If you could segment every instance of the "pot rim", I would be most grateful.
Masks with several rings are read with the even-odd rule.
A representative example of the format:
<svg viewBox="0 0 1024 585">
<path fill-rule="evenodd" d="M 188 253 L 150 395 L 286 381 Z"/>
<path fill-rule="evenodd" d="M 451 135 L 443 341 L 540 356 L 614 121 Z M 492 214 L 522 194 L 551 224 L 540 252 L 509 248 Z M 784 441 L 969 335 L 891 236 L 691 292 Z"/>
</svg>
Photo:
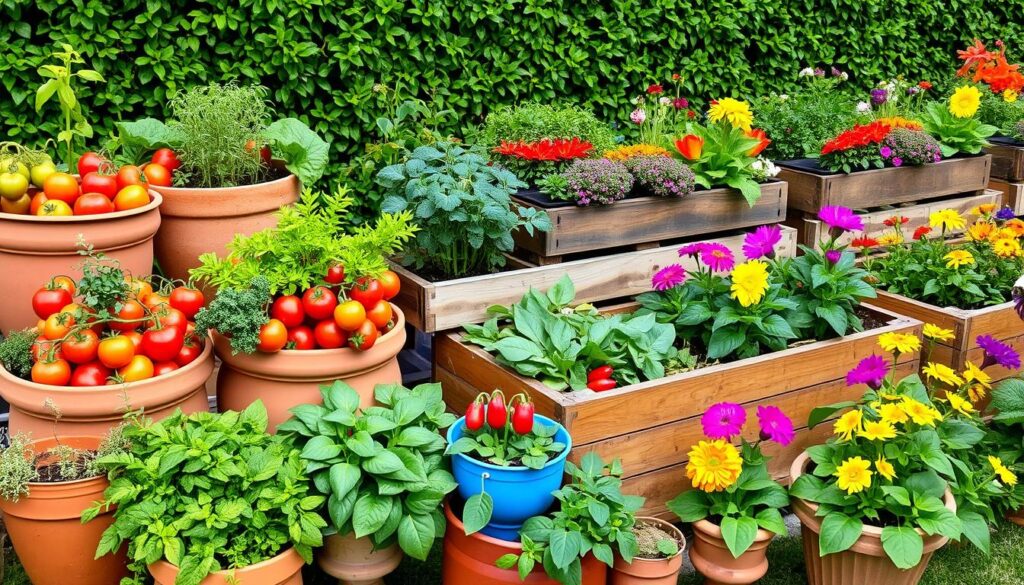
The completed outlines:
<svg viewBox="0 0 1024 585">
<path fill-rule="evenodd" d="M 636 516 L 635 522 L 641 521 L 660 525 L 668 528 L 671 532 L 677 536 L 677 540 L 681 542 L 679 549 L 676 554 L 670 557 L 655 559 L 650 559 L 634 556 L 633 563 L 641 562 L 644 563 L 665 563 L 670 562 L 677 557 L 681 555 L 686 551 L 688 543 L 682 531 L 672 523 L 653 516 Z"/>
<path fill-rule="evenodd" d="M 556 457 L 551 459 L 540 469 L 534 469 L 521 465 L 504 467 L 480 461 L 461 453 L 453 455 L 474 465 L 487 469 L 501 471 L 520 472 L 524 473 L 531 472 L 537 472 L 545 470 L 553 465 L 560 464 L 565 461 L 573 446 L 571 434 L 568 431 L 562 424 L 548 417 L 538 414 L 534 414 L 535 419 L 558 426 L 560 430 L 564 432 L 567 437 L 565 449 Z M 450 445 L 453 443 L 453 436 L 455 432 L 465 420 L 465 416 L 462 416 L 449 428 L 446 434 L 446 439 Z"/>
<path fill-rule="evenodd" d="M 13 214 L 0 212 L 0 221 L 11 221 L 28 223 L 51 224 L 76 224 L 117 220 L 144 214 L 159 208 L 163 200 L 162 194 L 149 187 L 147 190 L 151 200 L 147 205 L 127 210 L 101 214 L 62 216 L 40 216 Z"/>
<path fill-rule="evenodd" d="M 300 569 L 305 564 L 301 557 L 295 550 L 293 546 L 289 546 L 270 558 L 255 564 L 237 568 L 220 570 L 210 573 L 210 576 L 216 575 L 225 576 L 246 571 L 256 571 L 273 564 L 284 562 L 293 558 L 298 560 Z M 147 566 L 150 567 L 156 566 L 177 572 L 180 568 L 172 564 L 161 556 L 161 559 Z"/>
<path fill-rule="evenodd" d="M 720 526 L 706 519 L 702 519 L 692 523 L 694 530 L 698 529 L 714 538 L 723 539 Z M 775 534 L 759 527 L 755 538 L 754 542 L 762 542 L 773 539 Z"/>
<path fill-rule="evenodd" d="M 450 496 L 444 500 L 444 512 L 450 528 L 457 530 L 460 536 L 466 538 L 479 540 L 487 544 L 509 550 L 519 551 L 523 550 L 521 542 L 503 540 L 489 536 L 479 531 L 466 536 L 464 525 L 460 518 L 456 516 L 450 502 Z"/>
<path fill-rule="evenodd" d="M 249 190 L 255 187 L 269 186 L 279 183 L 287 182 L 291 181 L 293 177 L 297 177 L 293 173 L 289 172 L 283 177 L 269 181 L 246 185 L 239 185 L 231 187 L 185 187 L 163 186 L 157 187 L 162 191 L 166 191 L 170 194 L 175 195 L 182 195 L 191 192 L 201 192 L 207 194 L 216 194 L 224 192 L 232 193 Z"/>
</svg>

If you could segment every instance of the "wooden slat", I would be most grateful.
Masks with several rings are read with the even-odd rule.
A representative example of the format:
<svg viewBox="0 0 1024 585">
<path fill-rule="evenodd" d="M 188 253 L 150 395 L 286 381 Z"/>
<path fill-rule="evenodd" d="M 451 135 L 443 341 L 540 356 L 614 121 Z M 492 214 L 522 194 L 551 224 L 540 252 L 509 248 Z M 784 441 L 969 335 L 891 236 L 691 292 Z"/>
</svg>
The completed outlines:
<svg viewBox="0 0 1024 585">
<path fill-rule="evenodd" d="M 984 149 L 986 152 L 992 155 L 992 168 L 991 175 L 997 178 L 1012 182 L 1024 180 L 1024 147 L 994 143 Z"/>
<path fill-rule="evenodd" d="M 1013 211 L 1016 216 L 1024 215 L 1024 183 L 1016 182 L 1011 183 L 1001 179 L 991 178 L 989 184 L 989 188 L 998 191 L 1003 194 L 1003 200 L 1002 204 L 1009 207 Z"/>
</svg>

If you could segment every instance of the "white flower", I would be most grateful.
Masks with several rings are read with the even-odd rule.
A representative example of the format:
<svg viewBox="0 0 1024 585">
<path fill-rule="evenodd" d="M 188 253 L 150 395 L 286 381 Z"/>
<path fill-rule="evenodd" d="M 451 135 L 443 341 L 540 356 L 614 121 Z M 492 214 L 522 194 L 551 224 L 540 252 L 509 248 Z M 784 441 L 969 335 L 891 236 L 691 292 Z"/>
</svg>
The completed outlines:
<svg viewBox="0 0 1024 585">
<path fill-rule="evenodd" d="M 808 67 L 801 70 L 800 69 L 799 76 L 802 77 L 809 77 L 814 76 L 815 73 L 813 68 L 809 67 Z"/>
<path fill-rule="evenodd" d="M 781 94 L 778 96 L 780 101 L 785 101 L 789 99 L 789 98 L 788 94 Z"/>
<path fill-rule="evenodd" d="M 841 79 L 845 81 L 848 80 L 849 76 L 847 72 L 841 72 L 841 76 L 840 74 Z"/>
<path fill-rule="evenodd" d="M 667 106 L 672 104 L 672 99 L 666 96 L 661 96 L 663 97 L 659 98 L 659 103 L 664 106 Z"/>
<path fill-rule="evenodd" d="M 856 106 L 856 112 L 861 114 L 869 112 L 871 110 L 871 106 L 869 102 L 865 101 L 859 101 Z"/>
<path fill-rule="evenodd" d="M 751 168 L 756 179 L 761 180 L 774 177 L 778 175 L 780 170 L 772 161 L 760 155 L 756 160 L 751 163 Z"/>
<path fill-rule="evenodd" d="M 636 124 L 642 124 L 646 119 L 646 111 L 642 108 L 638 108 L 630 114 L 630 119 Z"/>
</svg>

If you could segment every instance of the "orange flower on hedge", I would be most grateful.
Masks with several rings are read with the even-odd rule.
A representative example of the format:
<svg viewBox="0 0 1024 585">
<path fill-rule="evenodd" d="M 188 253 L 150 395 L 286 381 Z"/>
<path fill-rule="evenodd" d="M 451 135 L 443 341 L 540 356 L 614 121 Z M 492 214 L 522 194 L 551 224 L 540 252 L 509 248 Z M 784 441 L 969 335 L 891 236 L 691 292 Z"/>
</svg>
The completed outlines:
<svg viewBox="0 0 1024 585">
<path fill-rule="evenodd" d="M 747 136 L 760 142 L 748 151 L 748 156 L 755 157 L 761 153 L 772 141 L 768 139 L 764 129 L 753 129 L 745 134 Z"/>
<path fill-rule="evenodd" d="M 985 46 L 979 39 L 975 38 L 973 44 L 964 50 L 957 50 L 958 58 L 965 62 L 957 72 L 958 76 L 965 76 L 976 66 L 986 63 L 994 58 L 995 54 L 987 50 Z"/>
<path fill-rule="evenodd" d="M 681 139 L 675 141 L 675 145 L 679 153 L 685 158 L 692 161 L 696 161 L 700 158 L 705 140 L 701 137 L 693 134 L 687 134 Z"/>
</svg>

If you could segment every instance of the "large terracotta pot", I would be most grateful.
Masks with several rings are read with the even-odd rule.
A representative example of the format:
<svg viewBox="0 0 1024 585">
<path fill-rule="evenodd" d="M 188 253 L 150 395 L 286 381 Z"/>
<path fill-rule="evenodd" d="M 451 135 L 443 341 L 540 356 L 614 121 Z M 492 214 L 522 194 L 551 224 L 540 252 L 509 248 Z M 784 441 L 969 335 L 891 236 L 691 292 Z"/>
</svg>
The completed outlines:
<svg viewBox="0 0 1024 585">
<path fill-rule="evenodd" d="M 105 475 L 76 481 L 55 483 L 29 483 L 29 496 L 21 497 L 17 503 L 0 499 L 0 509 L 16 553 L 33 585 L 113 585 L 128 574 L 125 550 L 96 559 L 93 559 L 102 534 L 113 522 L 112 510 L 101 514 L 87 524 L 82 524 L 80 514 L 96 501 L 102 500 L 102 493 L 109 484 Z M 102 438 L 81 436 L 61 436 L 60 444 L 82 449 L 97 449 Z M 32 442 L 32 447 L 37 453 L 56 446 L 57 441 L 51 438 Z"/>
<path fill-rule="evenodd" d="M 748 585 L 756 582 L 766 574 L 768 567 L 766 550 L 775 534 L 759 528 L 751 547 L 738 558 L 733 557 L 726 544 L 719 526 L 706 520 L 700 520 L 692 525 L 694 534 L 690 550 L 690 558 L 696 570 L 705 576 L 705 585 Z"/>
<path fill-rule="evenodd" d="M 0 366 L 0 395 L 11 405 L 9 427 L 11 433 L 31 433 L 36 437 L 52 435 L 54 430 L 54 414 L 44 403 L 50 398 L 60 410 L 61 416 L 58 431 L 62 434 L 79 434 L 102 435 L 121 422 L 127 409 L 142 410 L 146 417 L 158 420 L 173 414 L 178 407 L 187 413 L 210 410 L 204 384 L 212 374 L 214 365 L 212 345 L 208 339 L 200 356 L 190 364 L 164 375 L 140 381 L 97 387 L 76 387 L 43 385 L 15 377 Z"/>
<path fill-rule="evenodd" d="M 653 559 L 635 558 L 629 564 L 617 554 L 609 576 L 610 585 L 675 585 L 678 581 L 678 575 L 683 563 L 682 555 L 685 548 L 685 539 L 681 531 L 671 523 L 652 517 L 639 517 L 635 520 L 640 523 L 654 524 L 666 532 L 674 535 L 680 546 L 679 551 L 673 557 L 662 559 Z"/>
<path fill-rule="evenodd" d="M 328 574 L 340 580 L 343 585 L 384 585 L 382 578 L 395 570 L 402 561 L 403 554 L 397 543 L 380 550 L 373 550 L 373 543 L 369 537 L 358 538 L 352 533 L 343 536 L 333 535 L 326 538 L 324 547 L 318 555 L 318 564 Z"/>
<path fill-rule="evenodd" d="M 199 585 L 303 585 L 302 568 L 305 562 L 294 549 L 290 548 L 275 557 L 248 567 L 232 570 L 216 571 L 202 580 Z M 165 560 L 161 560 L 147 567 L 153 577 L 156 585 L 174 585 L 179 569 Z"/>
<path fill-rule="evenodd" d="M 34 325 L 38 319 L 31 306 L 32 294 L 56 275 L 69 275 L 77 280 L 81 275 L 80 266 L 83 260 L 77 245 L 80 235 L 98 251 L 119 262 L 122 269 L 136 275 L 149 275 L 152 271 L 154 250 L 153 238 L 161 224 L 161 195 L 150 190 L 151 203 L 139 208 L 110 214 L 60 217 L 43 217 L 0 213 L 0 299 L 0 332 L 10 332 Z"/>
<path fill-rule="evenodd" d="M 818 505 L 793 497 L 792 510 L 801 521 L 803 547 L 809 585 L 862 585 L 868 583 L 883 583 L 887 585 L 914 585 L 919 582 L 935 550 L 941 548 L 949 539 L 941 535 L 929 536 L 917 528 L 924 541 L 922 560 L 916 567 L 908 570 L 900 570 L 887 558 L 881 543 L 882 528 L 865 525 L 861 536 L 849 550 L 820 557 L 819 536 L 822 519 L 816 516 Z M 790 473 L 792 482 L 803 473 L 810 461 L 808 454 L 804 452 L 792 464 Z M 956 502 L 948 487 L 944 499 L 946 507 L 952 512 L 956 513 Z"/>
<path fill-rule="evenodd" d="M 495 565 L 496 560 L 506 554 L 519 554 L 523 549 L 519 542 L 499 540 L 478 532 L 467 536 L 461 521 L 448 501 L 445 506 L 447 524 L 444 539 L 441 582 L 445 585 L 496 585 L 501 584 L 560 585 L 547 575 L 539 564 L 522 582 L 516 569 L 504 570 Z M 587 585 L 606 585 L 608 567 L 589 554 L 582 562 L 582 584 Z"/>
<path fill-rule="evenodd" d="M 236 234 L 248 235 L 278 224 L 274 214 L 280 207 L 296 202 L 301 194 L 298 178 L 290 174 L 284 178 L 254 185 L 225 188 L 197 188 L 151 187 L 164 197 L 163 222 L 156 237 L 155 250 L 161 271 L 170 278 L 187 280 L 189 270 L 199 265 L 198 257 L 211 251 L 221 256 L 227 254 L 226 246 Z"/>
<path fill-rule="evenodd" d="M 222 360 L 217 379 L 217 406 L 220 411 L 232 410 L 241 411 L 260 398 L 265 405 L 269 416 L 269 430 L 274 431 L 278 425 L 291 417 L 288 409 L 301 404 L 320 404 L 322 400 L 319 387 L 339 379 L 352 386 L 361 395 L 360 406 L 365 407 L 373 405 L 373 391 L 376 384 L 402 382 L 397 356 L 406 341 L 404 314 L 397 307 L 393 307 L 395 324 L 392 330 L 379 338 L 374 347 L 367 351 L 358 351 L 348 348 L 308 350 L 284 350 L 274 353 L 232 354 L 229 338 L 213 333 L 216 354 Z"/>
</svg>

